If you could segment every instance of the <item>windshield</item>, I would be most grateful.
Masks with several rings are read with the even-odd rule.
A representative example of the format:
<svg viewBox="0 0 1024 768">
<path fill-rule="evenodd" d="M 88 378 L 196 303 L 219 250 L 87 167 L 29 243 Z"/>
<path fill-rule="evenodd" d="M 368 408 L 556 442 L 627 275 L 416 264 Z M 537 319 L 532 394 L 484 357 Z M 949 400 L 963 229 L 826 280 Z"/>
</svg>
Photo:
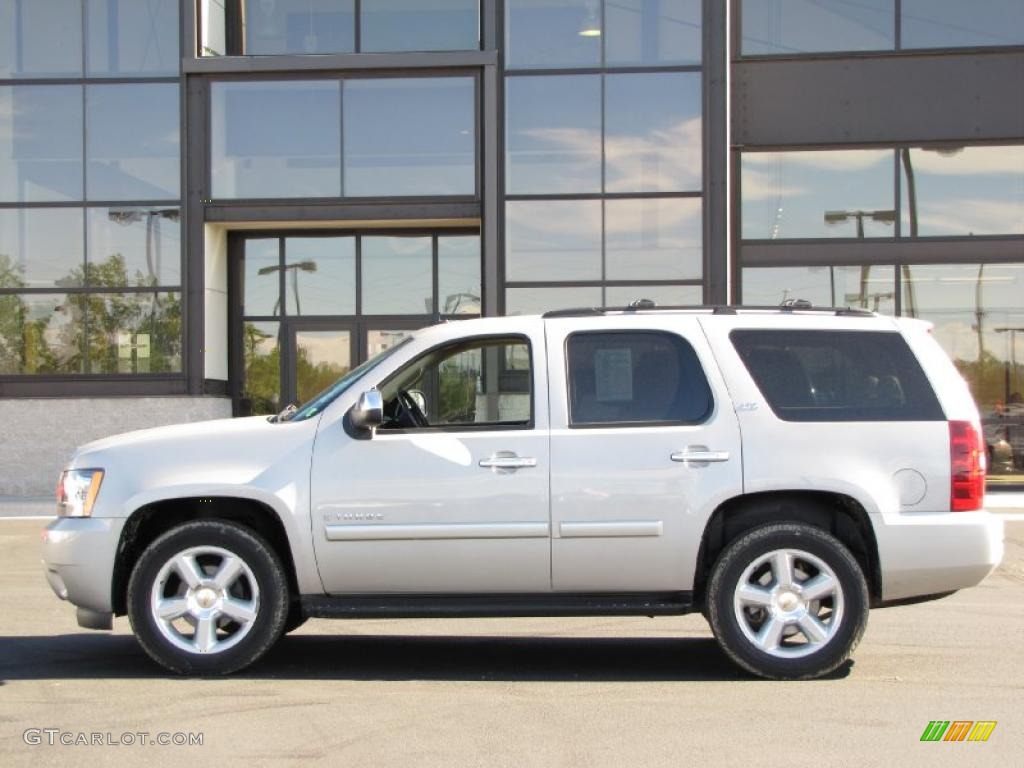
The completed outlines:
<svg viewBox="0 0 1024 768">
<path fill-rule="evenodd" d="M 357 380 L 384 361 L 399 349 L 411 341 L 414 336 L 410 335 L 405 337 L 398 343 L 372 357 L 347 373 L 330 386 L 321 392 L 306 403 L 300 406 L 290 413 L 287 408 L 276 420 L 292 422 L 305 420 L 319 414 L 332 402 L 352 385 Z"/>
</svg>

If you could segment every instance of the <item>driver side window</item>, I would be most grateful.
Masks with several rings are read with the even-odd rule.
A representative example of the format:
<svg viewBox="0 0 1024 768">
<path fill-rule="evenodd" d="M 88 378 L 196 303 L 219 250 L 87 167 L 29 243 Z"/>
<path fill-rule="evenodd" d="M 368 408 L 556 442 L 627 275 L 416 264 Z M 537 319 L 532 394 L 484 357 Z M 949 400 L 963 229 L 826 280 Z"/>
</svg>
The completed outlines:
<svg viewBox="0 0 1024 768">
<path fill-rule="evenodd" d="M 525 427 L 532 423 L 532 374 L 529 342 L 523 337 L 491 337 L 463 340 L 431 350 L 405 366 L 380 387 L 384 402 L 384 421 L 380 430 L 407 430 L 437 428 L 460 428 Z"/>
</svg>

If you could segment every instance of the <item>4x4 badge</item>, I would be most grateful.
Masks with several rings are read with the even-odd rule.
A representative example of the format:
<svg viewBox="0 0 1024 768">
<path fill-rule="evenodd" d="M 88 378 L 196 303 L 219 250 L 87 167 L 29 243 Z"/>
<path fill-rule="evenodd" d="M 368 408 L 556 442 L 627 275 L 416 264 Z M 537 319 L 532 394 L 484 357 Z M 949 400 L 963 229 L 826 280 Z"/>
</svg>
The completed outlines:
<svg viewBox="0 0 1024 768">
<path fill-rule="evenodd" d="M 749 402 L 736 403 L 735 407 L 735 411 L 738 412 L 754 411 L 758 409 L 758 403 L 753 401 Z"/>
</svg>

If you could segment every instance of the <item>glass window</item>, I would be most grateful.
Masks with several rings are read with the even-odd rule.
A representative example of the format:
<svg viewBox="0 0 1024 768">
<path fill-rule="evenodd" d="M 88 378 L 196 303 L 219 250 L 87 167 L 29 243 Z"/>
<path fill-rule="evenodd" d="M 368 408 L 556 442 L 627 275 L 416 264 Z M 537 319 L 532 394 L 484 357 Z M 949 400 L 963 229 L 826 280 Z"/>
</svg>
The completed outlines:
<svg viewBox="0 0 1024 768">
<path fill-rule="evenodd" d="M 419 236 L 364 236 L 361 245 L 362 267 L 362 313 L 367 314 L 431 314 L 433 310 L 432 253 L 432 238 Z"/>
<path fill-rule="evenodd" d="M 401 329 L 389 329 L 385 330 L 375 329 L 367 330 L 367 358 L 371 359 L 387 350 L 394 348 L 398 345 L 405 339 L 411 336 L 412 331 Z"/>
<path fill-rule="evenodd" d="M 340 83 L 334 79 L 313 81 L 218 82 L 211 85 L 211 139 L 212 145 L 211 178 L 214 197 L 230 198 L 338 197 L 341 193 L 340 172 Z"/>
<path fill-rule="evenodd" d="M 355 51 L 354 0 L 244 0 L 245 11 L 241 19 L 228 18 L 226 22 L 228 27 L 241 26 L 245 45 L 243 53 L 251 55 L 344 53 Z M 226 48 L 222 42 L 227 35 L 223 8 L 212 7 L 209 12 L 211 19 L 209 40 L 203 44 L 222 55 Z M 234 12 L 235 2 L 227 7 Z"/>
<path fill-rule="evenodd" d="M 346 315 L 355 314 L 356 303 L 355 256 L 355 242 L 352 236 L 336 237 L 298 237 L 285 239 L 285 286 L 289 315 Z"/>
<path fill-rule="evenodd" d="M 471 195 L 475 193 L 475 91 L 473 78 L 392 78 L 353 80 L 344 82 L 344 191 L 347 196 Z"/>
<path fill-rule="evenodd" d="M 730 333 L 734 346 L 775 415 L 786 421 L 817 422 L 881 421 L 937 421 L 945 418 L 929 382 L 903 337 L 897 332 L 788 330 L 735 330 Z"/>
<path fill-rule="evenodd" d="M 609 0 L 605 5 L 605 23 L 606 27 L 605 52 L 606 65 L 613 66 L 644 65 L 696 65 L 701 63 L 701 39 L 702 35 L 701 0 Z"/>
<path fill-rule="evenodd" d="M 968 383 L 979 408 L 988 452 L 990 485 L 1024 481 L 1024 303 L 1024 264 L 960 264 L 956 265 L 910 265 L 901 268 L 904 314 L 925 319 L 934 323 L 933 337 L 940 343 Z"/>
<path fill-rule="evenodd" d="M 68 302 L 87 314 L 90 373 L 97 374 L 136 374 L 181 372 L 181 345 L 182 333 L 180 296 L 175 293 L 127 293 L 123 294 L 83 294 L 68 296 Z"/>
<path fill-rule="evenodd" d="M 602 307 L 602 289 L 598 287 L 584 287 L 506 288 L 505 311 L 507 315 L 519 315 L 540 314 L 548 311 L 584 307 Z"/>
<path fill-rule="evenodd" d="M 179 25 L 177 0 L 86 0 L 87 54 L 87 74 L 92 76 L 159 75 L 176 75 L 179 70 L 180 55 L 178 37 Z"/>
<path fill-rule="evenodd" d="M 80 208 L 34 208 L 30 209 L 0 209 L 0 265 L 4 288 L 34 288 L 79 286 L 83 284 L 83 214 Z"/>
<path fill-rule="evenodd" d="M 713 404 L 710 389 L 694 349 L 679 336 L 661 332 L 586 332 L 571 334 L 567 344 L 567 358 L 570 426 L 620 424 L 689 424 L 702 422 L 710 413 Z"/>
<path fill-rule="evenodd" d="M 360 49 L 365 52 L 408 51 L 434 51 L 479 49 L 479 0 L 362 0 L 360 11 Z"/>
<path fill-rule="evenodd" d="M 180 159 L 179 86 L 175 83 L 161 84 L 140 84 L 92 85 L 86 87 L 87 181 L 87 198 L 94 200 L 140 199 L 141 200 L 180 198 Z"/>
<path fill-rule="evenodd" d="M 864 309 L 890 315 L 895 314 L 895 269 L 891 266 L 812 266 L 788 267 L 745 268 L 742 273 L 742 300 L 744 304 L 760 306 L 776 306 L 789 299 L 805 299 L 815 306 L 830 307 L 850 307 Z"/>
<path fill-rule="evenodd" d="M 280 291 L 280 242 L 278 238 L 256 239 L 245 239 L 245 246 L 242 277 L 243 315 L 250 316 L 277 316 L 282 314 Z"/>
<path fill-rule="evenodd" d="M 506 65 L 510 68 L 544 68 L 595 67 L 601 65 L 601 45 L 602 23 L 601 0 L 506 0 Z"/>
<path fill-rule="evenodd" d="M 84 317 L 79 306 L 74 305 L 69 296 L 61 294 L 33 294 L 29 295 L 0 295 L 0 374 L 57 374 L 82 373 L 84 364 Z M 0 275 L 2 275 L 2 257 L 0 257 Z"/>
<path fill-rule="evenodd" d="M 117 208 L 88 208 L 88 254 L 89 284 L 107 286 L 174 286 L 180 284 L 181 267 L 180 212 L 178 208 L 157 208 L 117 207 Z"/>
<path fill-rule="evenodd" d="M 699 279 L 702 274 L 702 204 L 699 198 L 639 199 L 611 199 L 605 201 L 605 277 L 610 280 Z"/>
<path fill-rule="evenodd" d="M 295 332 L 295 355 L 296 398 L 299 403 L 305 403 L 327 388 L 338 379 L 352 369 L 352 343 L 351 332 L 346 330 L 300 330 Z"/>
<path fill-rule="evenodd" d="M 81 0 L 0 0 L 0 79 L 26 77 L 81 77 L 82 61 Z"/>
<path fill-rule="evenodd" d="M 509 194 L 563 193 L 601 192 L 601 79 L 595 75 L 516 77 L 506 79 L 506 189 Z"/>
<path fill-rule="evenodd" d="M 463 341 L 430 351 L 403 368 L 381 386 L 385 419 L 381 429 L 409 429 L 435 427 L 462 428 L 505 426 L 527 426 L 531 420 L 531 380 L 529 343 L 523 338 L 500 339 L 490 338 Z"/>
<path fill-rule="evenodd" d="M 602 278 L 601 251 L 601 200 L 558 201 L 510 201 L 506 205 L 506 279 L 511 281 L 598 280 Z"/>
<path fill-rule="evenodd" d="M 699 285 L 638 285 L 634 286 L 606 286 L 604 306 L 627 306 L 640 299 L 648 299 L 653 301 L 659 306 L 694 306 L 703 304 L 703 288 Z"/>
<path fill-rule="evenodd" d="M 702 165 L 702 128 L 700 98 L 700 75 L 696 73 L 609 74 L 605 81 L 605 187 L 608 192 L 698 191 L 701 187 Z"/>
<path fill-rule="evenodd" d="M 481 314 L 481 264 L 480 239 L 478 235 L 438 236 L 438 310 L 442 315 Z"/>
<path fill-rule="evenodd" d="M 1024 44 L 1024 4 L 1017 0 L 973 0 L 969 3 L 962 0 L 902 0 L 900 8 L 901 16 L 901 42 L 903 48 L 932 48 L 966 46 L 1004 46 Z"/>
<path fill-rule="evenodd" d="M 0 202 L 34 202 L 76 200 L 82 199 L 82 120 L 81 87 L 68 85 L 0 87 Z"/>
<path fill-rule="evenodd" d="M 893 237 L 895 233 L 893 150 L 837 150 L 833 151 L 813 151 L 744 153 L 742 157 L 742 235 L 744 239 L 831 238 Z"/>
<path fill-rule="evenodd" d="M 281 410 L 281 394 L 279 322 L 256 322 L 246 321 L 243 325 L 243 332 L 241 341 L 244 369 L 242 394 L 239 409 L 243 415 L 255 415 L 277 413 Z"/>
<path fill-rule="evenodd" d="M 742 0 L 741 23 L 741 51 L 743 55 L 776 54 L 784 55 L 816 52 L 894 49 L 895 45 L 895 19 L 894 0 L 784 0 Z"/>
<path fill-rule="evenodd" d="M 902 178 L 902 235 L 907 236 L 942 236 L 1024 234 L 1024 146 L 991 146 L 900 149 Z"/>
</svg>

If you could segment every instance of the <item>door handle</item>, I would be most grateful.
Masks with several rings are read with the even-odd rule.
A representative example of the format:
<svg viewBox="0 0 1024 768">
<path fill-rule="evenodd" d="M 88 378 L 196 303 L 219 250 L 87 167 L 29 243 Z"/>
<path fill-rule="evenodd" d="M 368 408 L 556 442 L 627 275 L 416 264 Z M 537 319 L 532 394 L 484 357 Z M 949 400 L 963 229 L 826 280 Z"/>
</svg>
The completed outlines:
<svg viewBox="0 0 1024 768">
<path fill-rule="evenodd" d="M 500 470 L 513 470 L 524 468 L 536 467 L 537 463 L 537 459 L 532 457 L 520 457 L 514 454 L 510 454 L 501 452 L 494 455 L 489 458 L 480 460 L 478 465 L 482 468 Z"/>
<path fill-rule="evenodd" d="M 702 447 L 698 448 L 690 448 L 681 452 L 672 453 L 670 457 L 672 461 L 677 462 L 704 464 L 714 462 L 724 462 L 729 460 L 730 456 L 729 451 L 714 451 Z"/>
</svg>

